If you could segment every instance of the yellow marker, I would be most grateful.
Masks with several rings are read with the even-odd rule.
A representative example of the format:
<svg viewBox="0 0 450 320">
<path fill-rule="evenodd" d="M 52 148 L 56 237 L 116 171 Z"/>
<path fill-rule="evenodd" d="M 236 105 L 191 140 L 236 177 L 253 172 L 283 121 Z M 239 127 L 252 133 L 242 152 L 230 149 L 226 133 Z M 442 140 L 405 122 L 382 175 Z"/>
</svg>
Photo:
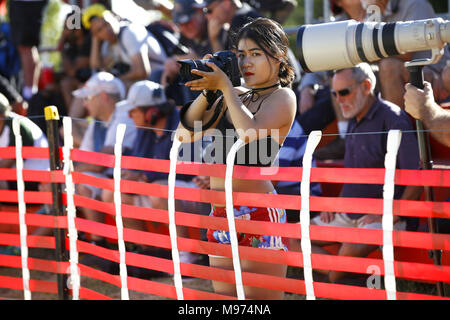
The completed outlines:
<svg viewBox="0 0 450 320">
<path fill-rule="evenodd" d="M 45 120 L 60 120 L 58 110 L 56 106 L 48 106 L 44 108 Z"/>
</svg>

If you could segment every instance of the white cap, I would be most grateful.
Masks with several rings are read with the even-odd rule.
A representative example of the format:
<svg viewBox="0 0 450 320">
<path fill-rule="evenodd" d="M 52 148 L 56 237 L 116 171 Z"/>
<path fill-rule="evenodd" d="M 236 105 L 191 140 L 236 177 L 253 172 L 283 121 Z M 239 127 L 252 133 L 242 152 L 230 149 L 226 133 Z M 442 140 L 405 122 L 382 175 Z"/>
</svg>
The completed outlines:
<svg viewBox="0 0 450 320">
<path fill-rule="evenodd" d="M 122 81 L 111 74 L 107 72 L 98 72 L 90 77 L 90 79 L 85 83 L 84 87 L 77 90 L 73 91 L 73 95 L 78 98 L 85 98 L 89 96 L 93 96 L 97 95 L 102 92 L 105 92 L 111 94 L 119 94 L 120 99 L 124 99 L 126 94 L 126 90 L 124 85 Z"/>
<path fill-rule="evenodd" d="M 127 112 L 137 107 L 157 106 L 166 103 L 167 99 L 165 94 L 164 89 L 160 84 L 147 80 L 143 80 L 135 83 L 130 87 L 128 94 L 127 99 L 117 104 L 118 108 L 122 111 Z"/>
</svg>

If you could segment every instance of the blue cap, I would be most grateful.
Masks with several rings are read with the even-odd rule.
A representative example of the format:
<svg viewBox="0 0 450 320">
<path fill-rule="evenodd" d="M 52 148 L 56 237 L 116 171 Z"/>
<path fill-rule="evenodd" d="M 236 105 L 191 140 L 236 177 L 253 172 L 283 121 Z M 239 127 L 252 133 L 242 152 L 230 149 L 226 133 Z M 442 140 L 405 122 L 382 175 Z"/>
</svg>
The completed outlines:
<svg viewBox="0 0 450 320">
<path fill-rule="evenodd" d="M 172 11 L 172 18 L 175 23 L 179 24 L 183 24 L 189 22 L 194 14 L 196 9 L 199 8 L 203 7 L 203 0 L 175 0 L 174 3 L 174 7 Z"/>
</svg>

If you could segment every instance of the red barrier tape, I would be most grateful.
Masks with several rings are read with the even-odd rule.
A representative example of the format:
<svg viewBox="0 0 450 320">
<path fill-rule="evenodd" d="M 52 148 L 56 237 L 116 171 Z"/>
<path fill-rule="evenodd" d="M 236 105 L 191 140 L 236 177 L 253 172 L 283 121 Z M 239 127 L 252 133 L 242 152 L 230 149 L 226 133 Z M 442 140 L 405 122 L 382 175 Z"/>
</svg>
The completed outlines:
<svg viewBox="0 0 450 320">
<path fill-rule="evenodd" d="M 342 183 L 355 183 L 384 184 L 385 169 L 371 168 L 312 168 L 311 177 L 311 182 Z M 409 185 L 443 187 L 450 187 L 450 170 L 416 170 L 398 169 L 396 173 L 395 183 L 399 185 Z M 252 179 L 265 180 L 269 179 L 279 181 L 300 181 L 302 176 L 302 168 L 292 167 L 276 168 L 273 175 L 266 172 L 257 167 L 235 166 L 233 176 L 240 179 Z M 226 165 L 216 164 L 209 164 L 189 162 L 178 162 L 177 167 L 177 173 L 181 174 L 200 175 L 221 177 L 225 176 Z M 169 160 L 137 158 L 139 157 L 122 156 L 122 169 L 131 169 L 155 171 L 169 173 Z M 114 167 L 114 156 L 95 152 L 91 152 L 74 149 L 71 152 L 72 160 L 110 167 Z M 27 147 L 23 147 L 23 158 L 48 158 L 48 148 Z M 0 158 L 15 158 L 15 147 L 7 147 L 5 148 L 0 148 Z M 62 156 L 62 150 L 60 147 L 60 153 Z"/>
<path fill-rule="evenodd" d="M 357 183 L 384 184 L 385 169 L 369 168 L 312 168 L 311 177 L 311 182 L 344 183 Z M 433 186 L 440 187 L 450 187 L 450 170 L 414 170 L 400 169 L 396 171 L 396 178 L 395 183 L 401 185 Z M 233 177 L 241 179 L 250 179 L 265 180 L 269 179 L 277 181 L 300 181 L 302 176 L 302 168 L 292 167 L 276 168 L 273 175 L 268 175 L 258 167 L 235 166 L 233 172 Z M 219 164 L 209 164 L 189 162 L 177 162 L 177 173 L 181 174 L 198 175 L 221 177 L 225 177 L 226 166 Z M 122 169 L 130 169 L 154 171 L 168 173 L 170 164 L 169 160 L 143 158 L 126 156 L 122 156 Z M 114 156 L 100 153 L 90 152 L 76 149 L 72 150 L 72 161 L 80 161 L 110 167 L 114 167 Z"/>
<path fill-rule="evenodd" d="M 49 157 L 49 148 L 24 146 L 23 148 L 22 146 L 22 157 L 25 159 L 31 158 L 44 159 L 48 159 Z M 11 159 L 15 159 L 16 157 L 15 151 L 15 147 L 0 147 L 0 158 Z"/>
<path fill-rule="evenodd" d="M 52 204 L 52 196 L 51 192 L 28 191 L 24 191 L 24 199 L 25 203 L 34 204 Z M 0 202 L 17 203 L 18 195 L 17 191 L 5 190 L 0 190 Z"/>
<path fill-rule="evenodd" d="M 383 213 L 383 199 L 361 198 L 327 197 L 310 197 L 310 211 L 346 212 L 350 213 L 379 214 Z M 262 207 L 274 207 L 295 210 L 300 210 L 301 206 L 301 196 L 291 195 L 265 194 L 263 198 L 260 193 L 238 192 L 233 192 L 233 203 L 236 205 L 242 205 Z M 393 215 L 421 217 L 431 217 L 450 218 L 450 202 L 435 202 L 404 200 L 394 200 L 393 211 Z M 208 190 L 182 187 L 175 187 L 175 199 L 220 204 L 225 205 L 225 191 Z M 168 185 L 163 185 L 125 180 L 121 182 L 121 192 L 167 198 L 168 194 Z M 88 184 L 104 189 L 113 190 L 114 183 L 112 179 L 106 179 L 94 177 L 83 174 L 76 174 L 74 177 L 74 182 Z"/>
<path fill-rule="evenodd" d="M 29 283 L 30 287 L 30 291 L 35 292 L 53 293 L 57 293 L 57 286 L 56 282 L 30 279 Z M 18 278 L 6 276 L 0 276 L 0 287 L 8 289 L 23 290 L 23 282 L 21 278 Z"/>
<path fill-rule="evenodd" d="M 28 247 L 44 248 L 49 249 L 55 249 L 55 242 L 54 237 L 43 236 L 39 236 L 27 235 L 27 243 Z M 20 246 L 20 238 L 19 234 L 14 234 L 0 233 L 0 245 L 5 245 Z"/>
<path fill-rule="evenodd" d="M 311 182 L 384 184 L 385 169 L 312 168 Z M 383 199 L 310 197 L 310 211 L 321 211 L 378 214 L 383 213 Z M 383 230 L 365 230 L 311 226 L 311 240 L 319 240 L 374 244 L 381 245 L 383 240 Z M 377 259 L 311 254 L 313 268 L 363 273 L 369 274 L 368 267 L 376 265 L 384 275 L 384 262 Z M 410 262 L 394 261 L 395 275 L 401 278 L 434 281 L 450 282 L 450 267 Z M 235 192 L 232 201 L 237 205 L 284 208 L 300 210 L 301 196 L 275 195 Z M 450 187 L 450 170 L 397 170 L 395 183 L 399 185 L 412 185 L 442 187 Z M 394 215 L 422 217 L 435 217 L 450 218 L 450 203 L 417 201 L 394 200 Z M 316 296 L 340 299 L 386 299 L 385 291 L 356 287 L 314 282 Z M 394 245 L 414 248 L 450 250 L 449 236 L 417 232 L 394 231 Z M 252 286 L 305 294 L 304 281 L 243 272 L 244 284 Z M 301 237 L 300 225 L 236 220 L 236 227 L 239 232 L 280 235 L 297 239 Z M 239 247 L 241 258 L 265 262 L 274 262 L 299 267 L 303 267 L 302 256 L 299 252 L 283 252 L 245 247 Z M 303 168 L 277 168 L 275 175 L 264 175 L 260 168 L 235 166 L 233 177 L 243 179 L 268 179 L 288 181 L 300 181 Z M 221 191 L 175 187 L 175 199 L 225 204 L 225 193 Z M 181 271 L 183 275 L 234 283 L 234 272 L 207 267 L 181 263 Z M 178 238 L 178 249 L 205 254 L 209 253 L 231 257 L 230 246 L 190 239 Z M 200 228 L 228 229 L 226 219 L 176 212 L 176 224 Z M 124 241 L 170 249 L 170 236 L 124 229 Z M 128 288 L 172 298 L 177 298 L 174 286 L 129 277 Z M 151 266 L 155 270 L 173 273 L 173 263 L 169 260 L 126 252 L 127 264 L 143 267 Z M 169 160 L 147 159 L 123 156 L 122 168 L 169 172 Z M 168 186 L 121 180 L 121 191 L 167 198 Z M 226 166 L 179 162 L 177 166 L 177 173 L 206 175 L 224 177 Z M 122 216 L 168 223 L 167 211 L 122 205 Z M 112 226 L 76 218 L 76 224 L 79 231 L 101 235 L 107 238 L 117 239 L 117 229 Z M 113 167 L 115 156 L 72 149 L 72 160 Z M 26 225 L 53 228 L 67 228 L 67 217 L 55 217 L 26 213 Z M 25 181 L 65 182 L 61 171 L 53 172 L 33 170 L 24 170 Z M 118 262 L 120 253 L 84 242 L 77 241 L 78 251 L 92 254 Z M 115 182 L 111 179 L 103 179 L 73 172 L 74 183 L 93 185 L 103 189 L 113 190 Z M 75 195 L 75 204 L 110 214 L 115 215 L 114 205 Z M 68 263 L 45 262 L 29 257 L 29 269 L 51 272 L 61 272 L 58 267 L 68 269 Z M 230 298 L 221 295 L 184 288 L 185 299 L 217 299 Z M 87 275 L 120 286 L 120 278 L 80 265 Z M 52 203 L 51 193 L 25 192 L 25 203 Z M 54 247 L 54 239 L 50 237 L 38 237 L 28 236 L 30 247 Z M 24 157 L 48 158 L 48 149 L 25 147 L 23 151 Z M 0 211 L 0 223 L 18 224 L 18 213 Z M 18 235 L 0 234 L 0 245 L 18 245 L 20 240 Z M 437 299 L 433 296 L 397 292 L 397 299 Z M 0 201 L 17 202 L 17 191 L 0 191 Z M 6 256 L 0 263 L 10 267 L 21 267 L 20 257 Z M 109 298 L 86 288 L 80 288 L 80 294 L 89 299 Z M 16 180 L 16 169 L 0 169 L 0 176 L 5 180 Z M 0 158 L 15 158 L 14 147 L 0 148 Z M 35 286 L 54 291 L 55 283 L 33 281 Z M 16 280 L 9 279 L 9 285 L 17 286 Z M 7 280 L 0 277 L 0 283 Z M 342 290 L 347 286 L 351 290 Z"/>
</svg>

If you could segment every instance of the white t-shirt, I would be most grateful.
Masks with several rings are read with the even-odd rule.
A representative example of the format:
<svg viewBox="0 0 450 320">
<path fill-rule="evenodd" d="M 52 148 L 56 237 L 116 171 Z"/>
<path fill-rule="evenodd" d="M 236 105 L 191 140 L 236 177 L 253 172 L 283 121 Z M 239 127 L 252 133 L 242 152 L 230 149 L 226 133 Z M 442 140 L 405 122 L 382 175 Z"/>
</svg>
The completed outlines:
<svg viewBox="0 0 450 320">
<path fill-rule="evenodd" d="M 135 23 L 131 23 L 127 24 L 121 23 L 122 30 L 119 36 L 119 41 L 113 45 L 105 41 L 102 46 L 102 56 L 111 56 L 118 62 L 123 62 L 131 65 L 131 57 L 140 52 L 145 56 L 148 56 L 152 72 L 156 70 L 160 70 L 164 68 L 164 63 L 167 58 L 167 56 L 163 48 L 154 36 L 142 25 Z"/>
</svg>

